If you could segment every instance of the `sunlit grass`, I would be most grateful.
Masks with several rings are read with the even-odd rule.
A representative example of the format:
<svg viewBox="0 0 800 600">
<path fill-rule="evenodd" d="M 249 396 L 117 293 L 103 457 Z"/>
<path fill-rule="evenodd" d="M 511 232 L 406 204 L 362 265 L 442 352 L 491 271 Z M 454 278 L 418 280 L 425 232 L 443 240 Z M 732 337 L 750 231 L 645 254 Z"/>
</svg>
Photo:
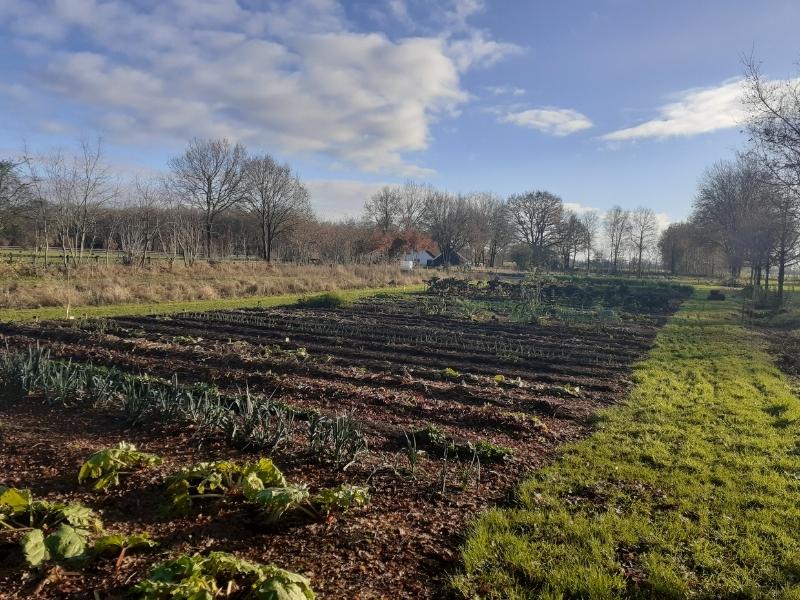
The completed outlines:
<svg viewBox="0 0 800 600">
<path fill-rule="evenodd" d="M 491 510 L 476 521 L 463 549 L 463 572 L 454 578 L 454 588 L 467 598 L 800 598 L 800 406 L 786 379 L 773 365 L 756 335 L 737 325 L 736 302 L 703 302 L 709 289 L 699 289 L 663 329 L 649 358 L 635 369 L 636 385 L 626 403 L 602 413 L 597 420 L 598 431 L 584 441 L 568 446 L 556 462 L 520 485 L 515 508 Z"/>
</svg>

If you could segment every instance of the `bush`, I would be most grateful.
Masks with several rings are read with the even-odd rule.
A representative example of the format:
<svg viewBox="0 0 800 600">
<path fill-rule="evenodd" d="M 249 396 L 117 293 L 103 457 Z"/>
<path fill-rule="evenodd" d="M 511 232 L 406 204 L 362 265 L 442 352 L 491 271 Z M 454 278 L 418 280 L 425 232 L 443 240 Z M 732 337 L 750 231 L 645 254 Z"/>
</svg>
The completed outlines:
<svg viewBox="0 0 800 600">
<path fill-rule="evenodd" d="M 300 298 L 297 302 L 297 306 L 305 308 L 339 308 L 345 306 L 348 302 L 343 294 L 336 292 L 327 292 L 319 295 Z"/>
<path fill-rule="evenodd" d="M 714 289 L 709 292 L 707 299 L 713 301 L 724 301 L 726 298 L 725 294 L 718 290 Z"/>
</svg>

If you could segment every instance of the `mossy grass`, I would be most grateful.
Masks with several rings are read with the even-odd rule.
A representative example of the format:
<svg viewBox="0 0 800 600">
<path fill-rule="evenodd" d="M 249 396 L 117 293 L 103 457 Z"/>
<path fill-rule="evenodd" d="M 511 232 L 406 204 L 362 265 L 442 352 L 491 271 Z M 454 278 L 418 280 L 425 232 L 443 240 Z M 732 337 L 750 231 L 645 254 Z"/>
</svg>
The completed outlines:
<svg viewBox="0 0 800 600">
<path fill-rule="evenodd" d="M 462 550 L 462 570 L 451 579 L 456 594 L 469 598 L 627 599 L 642 598 L 800 598 L 800 402 L 766 351 L 761 336 L 738 325 L 737 301 L 705 302 L 709 287 L 699 287 L 659 334 L 649 357 L 635 368 L 635 387 L 624 403 L 600 413 L 595 420 L 597 429 L 591 436 L 564 449 L 555 462 L 520 484 L 513 507 L 487 511 L 474 522 Z"/>
</svg>

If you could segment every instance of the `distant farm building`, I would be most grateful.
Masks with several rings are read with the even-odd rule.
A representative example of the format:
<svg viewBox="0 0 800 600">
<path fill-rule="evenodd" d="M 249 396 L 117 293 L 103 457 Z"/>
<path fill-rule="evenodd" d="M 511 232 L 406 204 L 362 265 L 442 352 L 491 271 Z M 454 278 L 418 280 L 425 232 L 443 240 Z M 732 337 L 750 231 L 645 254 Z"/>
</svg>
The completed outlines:
<svg viewBox="0 0 800 600">
<path fill-rule="evenodd" d="M 428 266 L 432 267 L 445 266 L 461 266 L 467 264 L 467 260 L 464 256 L 457 252 L 450 252 L 448 258 L 444 254 L 440 254 L 429 262 L 428 261 Z"/>
<path fill-rule="evenodd" d="M 425 249 L 420 251 L 413 251 L 405 253 L 400 259 L 402 263 L 411 263 L 415 266 L 428 266 L 430 261 L 434 260 L 434 255 Z"/>
</svg>

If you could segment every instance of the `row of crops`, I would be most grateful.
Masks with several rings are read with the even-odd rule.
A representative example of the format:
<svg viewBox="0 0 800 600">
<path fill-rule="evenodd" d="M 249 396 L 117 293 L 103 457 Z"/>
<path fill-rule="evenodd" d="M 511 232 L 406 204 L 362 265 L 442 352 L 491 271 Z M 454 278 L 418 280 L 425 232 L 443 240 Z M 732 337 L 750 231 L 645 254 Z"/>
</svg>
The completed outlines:
<svg viewBox="0 0 800 600">
<path fill-rule="evenodd" d="M 208 431 L 221 430 L 233 445 L 273 450 L 292 436 L 292 422 L 305 419 L 309 449 L 336 469 L 346 468 L 367 446 L 358 424 L 348 415 L 329 419 L 312 412 L 299 414 L 284 405 L 249 395 L 225 399 L 212 385 L 180 386 L 178 382 L 143 376 L 135 376 L 112 369 L 52 359 L 46 350 L 31 348 L 24 352 L 9 352 L 0 357 L 0 388 L 6 401 L 29 397 L 55 405 L 107 410 L 112 407 L 121 411 L 133 426 L 164 418 L 184 422 Z M 180 516 L 198 510 L 208 500 L 226 499 L 252 505 L 266 526 L 284 519 L 324 519 L 333 511 L 343 512 L 365 505 L 369 500 L 368 487 L 345 484 L 311 491 L 304 483 L 289 482 L 269 458 L 246 462 L 223 460 L 194 464 L 163 477 L 164 510 Z M 147 532 L 124 534 L 106 531 L 98 513 L 83 505 L 35 498 L 29 490 L 0 485 L 0 529 L 18 537 L 20 551 L 30 569 L 80 568 L 114 556 L 120 562 L 126 555 L 158 547 Z M 156 566 L 149 577 L 129 589 L 130 595 L 148 600 L 167 598 L 212 598 L 228 584 L 250 591 L 245 597 L 295 600 L 315 598 L 307 579 L 276 567 L 249 563 L 229 554 L 218 553 L 185 555 Z M 123 442 L 118 447 L 101 450 L 88 457 L 77 474 L 77 482 L 103 492 L 138 470 L 162 464 L 161 457 L 138 451 L 133 445 Z"/>
<path fill-rule="evenodd" d="M 679 302 L 691 295 L 691 286 L 662 282 L 646 281 L 638 282 L 634 280 L 618 278 L 560 278 L 552 276 L 531 276 L 519 281 L 506 281 L 498 278 L 485 281 L 471 281 L 455 278 L 432 278 L 428 283 L 428 293 L 439 296 L 478 299 L 509 299 L 537 303 L 559 304 L 587 308 L 599 306 L 606 308 L 616 308 L 627 311 L 649 313 L 667 313 L 676 309 Z"/>
<path fill-rule="evenodd" d="M 310 581 L 273 565 L 288 566 L 309 576 L 324 597 L 354 597 L 368 580 L 375 597 L 431 598 L 441 591 L 458 543 L 452 533 L 465 527 L 468 517 L 506 497 L 520 476 L 555 452 L 560 443 L 583 435 L 591 410 L 611 403 L 628 385 L 628 366 L 648 349 L 657 321 L 611 320 L 586 326 L 507 318 L 500 310 L 532 301 L 486 296 L 478 300 L 454 295 L 444 313 L 434 313 L 439 291 L 405 298 L 382 298 L 339 307 L 305 306 L 142 317 L 3 325 L 0 331 L 12 348 L 42 345 L 0 355 L 0 384 L 8 400 L 3 414 L 14 415 L 14 397 L 47 402 L 49 419 L 72 413 L 102 429 L 107 418 L 124 432 L 137 431 L 137 445 L 156 452 L 150 455 L 103 433 L 92 433 L 81 447 L 96 450 L 76 474 L 81 490 L 117 488 L 96 505 L 91 492 L 81 491 L 82 509 L 113 504 L 112 514 L 98 514 L 111 529 L 91 523 L 17 512 L 10 531 L 30 569 L 44 577 L 54 565 L 72 571 L 103 561 L 126 560 L 131 593 L 146 598 L 309 598 Z M 14 488 L 6 486 L 10 505 L 54 502 L 55 491 L 9 460 L 15 470 Z M 169 535 L 137 525 L 157 522 L 148 515 L 163 508 L 172 520 Z M 105 579 L 109 568 L 91 567 L 105 589 L 123 590 Z M 499 309 L 492 314 L 476 314 L 487 303 Z M 467 295 L 489 284 L 466 284 Z M 41 451 L 35 459 L 45 467 L 50 456 Z M 136 504 L 139 485 L 147 507 Z M 38 534 L 17 527 L 33 522 Z M 77 467 L 74 453 L 66 473 Z"/>
</svg>

